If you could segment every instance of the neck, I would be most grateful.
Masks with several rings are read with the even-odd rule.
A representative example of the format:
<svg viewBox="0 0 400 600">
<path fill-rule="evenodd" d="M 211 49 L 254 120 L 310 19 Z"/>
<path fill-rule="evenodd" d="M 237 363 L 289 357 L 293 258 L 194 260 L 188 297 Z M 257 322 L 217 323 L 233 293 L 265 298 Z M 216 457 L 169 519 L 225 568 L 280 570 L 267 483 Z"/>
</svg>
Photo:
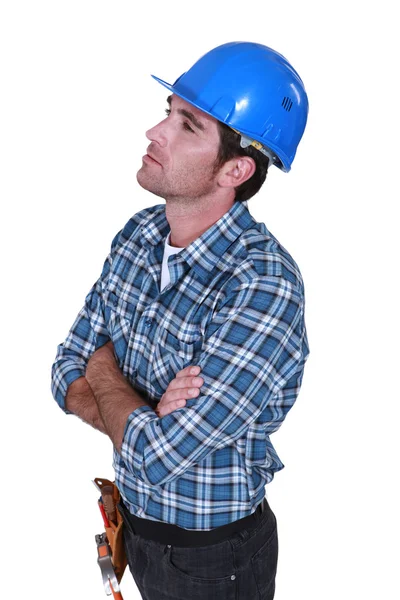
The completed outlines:
<svg viewBox="0 0 400 600">
<path fill-rule="evenodd" d="M 234 205 L 232 200 L 216 203 L 207 203 L 201 202 L 196 199 L 176 202 L 166 199 L 166 217 L 170 226 L 171 232 L 169 245 L 176 247 L 186 247 L 199 237 L 214 224 Z"/>
</svg>

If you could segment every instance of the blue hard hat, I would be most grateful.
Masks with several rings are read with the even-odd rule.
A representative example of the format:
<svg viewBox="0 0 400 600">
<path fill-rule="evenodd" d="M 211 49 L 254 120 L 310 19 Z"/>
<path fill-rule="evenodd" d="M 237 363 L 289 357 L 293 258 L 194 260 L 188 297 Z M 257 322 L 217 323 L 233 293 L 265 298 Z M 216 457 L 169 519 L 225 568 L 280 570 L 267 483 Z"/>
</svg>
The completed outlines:
<svg viewBox="0 0 400 600">
<path fill-rule="evenodd" d="M 231 42 L 219 46 L 206 53 L 187 71 L 180 76 L 172 85 L 152 75 L 161 84 L 194 106 L 227 125 L 242 135 L 241 140 L 242 148 L 252 144 L 271 159 L 276 166 L 286 172 L 290 170 L 297 148 L 305 129 L 308 112 L 308 99 L 302 80 L 296 71 L 282 55 L 268 47 L 261 44 L 249 42 Z"/>
</svg>

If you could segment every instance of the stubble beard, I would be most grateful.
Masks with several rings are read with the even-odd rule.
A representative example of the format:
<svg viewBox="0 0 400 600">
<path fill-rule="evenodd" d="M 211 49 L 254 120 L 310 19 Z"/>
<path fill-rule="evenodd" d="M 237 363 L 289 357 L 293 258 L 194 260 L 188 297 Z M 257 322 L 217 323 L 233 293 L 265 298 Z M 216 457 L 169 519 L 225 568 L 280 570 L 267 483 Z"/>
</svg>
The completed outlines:
<svg viewBox="0 0 400 600">
<path fill-rule="evenodd" d="M 142 166 L 136 173 L 136 177 L 137 181 L 142 188 L 157 196 L 164 197 L 162 186 L 156 184 L 156 179 L 151 177 L 148 173 L 146 177 L 145 171 L 145 167 Z M 144 177 L 141 176 L 142 172 L 144 175 Z"/>
<path fill-rule="evenodd" d="M 178 174 L 178 178 L 181 183 L 191 181 L 192 176 L 194 180 L 198 180 L 202 184 L 199 189 L 190 184 L 186 185 L 180 185 L 178 189 L 173 189 L 172 185 L 165 184 L 161 178 L 152 177 L 151 173 L 146 174 L 145 167 L 141 167 L 136 174 L 136 178 L 140 186 L 147 191 L 157 196 L 165 199 L 169 204 L 180 205 L 187 205 L 188 202 L 193 201 L 200 202 L 202 198 L 210 196 L 214 190 L 215 162 L 204 173 L 203 177 L 199 177 L 198 170 L 192 168 L 192 172 L 188 171 L 184 173 Z"/>
</svg>

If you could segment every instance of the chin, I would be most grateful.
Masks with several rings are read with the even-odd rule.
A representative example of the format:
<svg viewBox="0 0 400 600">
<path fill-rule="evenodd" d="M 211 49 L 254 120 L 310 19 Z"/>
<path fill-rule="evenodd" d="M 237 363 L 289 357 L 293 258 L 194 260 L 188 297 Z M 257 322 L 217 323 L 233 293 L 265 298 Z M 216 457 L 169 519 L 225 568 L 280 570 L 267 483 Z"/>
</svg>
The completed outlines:
<svg viewBox="0 0 400 600">
<path fill-rule="evenodd" d="M 160 188 L 155 185 L 155 182 L 152 182 L 150 178 L 146 177 L 143 173 L 142 169 L 139 169 L 136 175 L 136 177 L 137 181 L 142 188 L 157 196 L 162 197 L 164 197 L 163 192 Z"/>
<path fill-rule="evenodd" d="M 150 183 L 148 179 L 144 173 L 143 172 L 143 168 L 142 168 L 137 171 L 136 176 L 137 181 L 141 187 L 142 187 L 145 189 L 149 189 L 149 185 Z"/>
</svg>

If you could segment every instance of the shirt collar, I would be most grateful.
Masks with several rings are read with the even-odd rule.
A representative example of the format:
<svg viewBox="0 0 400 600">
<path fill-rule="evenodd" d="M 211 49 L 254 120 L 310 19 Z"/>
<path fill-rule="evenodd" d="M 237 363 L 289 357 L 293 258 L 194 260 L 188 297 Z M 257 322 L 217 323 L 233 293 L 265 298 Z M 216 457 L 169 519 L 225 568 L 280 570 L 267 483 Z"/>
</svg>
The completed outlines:
<svg viewBox="0 0 400 600">
<path fill-rule="evenodd" d="M 247 207 L 243 202 L 235 201 L 231 207 L 221 218 L 190 244 L 174 256 L 179 258 L 197 271 L 199 275 L 204 275 L 204 271 L 210 272 L 225 252 L 249 226 L 256 224 Z M 165 215 L 165 205 L 159 204 L 160 210 L 155 212 L 151 220 L 142 227 L 141 234 L 141 241 L 143 246 L 150 245 L 155 246 L 164 241 L 170 231 L 170 226 Z"/>
</svg>

